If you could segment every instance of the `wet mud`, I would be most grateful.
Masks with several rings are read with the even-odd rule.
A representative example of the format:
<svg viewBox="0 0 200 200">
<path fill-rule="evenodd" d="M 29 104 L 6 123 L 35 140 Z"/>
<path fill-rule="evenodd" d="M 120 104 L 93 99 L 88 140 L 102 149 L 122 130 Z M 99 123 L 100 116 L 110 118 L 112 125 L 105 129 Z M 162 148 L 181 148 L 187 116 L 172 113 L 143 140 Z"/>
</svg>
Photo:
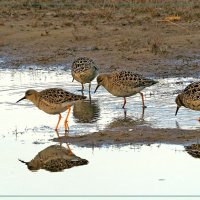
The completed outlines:
<svg viewBox="0 0 200 200">
<path fill-rule="evenodd" d="M 111 129 L 82 135 L 78 136 L 65 136 L 58 138 L 53 139 L 53 141 L 60 142 L 69 143 L 83 147 L 91 147 L 89 148 L 95 147 L 112 146 L 112 145 L 116 146 L 137 145 L 141 145 L 146 144 L 146 145 L 159 143 L 158 144 L 164 143 L 162 144 L 171 144 L 186 145 L 198 143 L 200 139 L 200 130 L 193 130 L 171 129 L 167 129 L 153 128 L 146 126 L 135 126 L 128 129 L 123 127 L 113 130 Z"/>
</svg>

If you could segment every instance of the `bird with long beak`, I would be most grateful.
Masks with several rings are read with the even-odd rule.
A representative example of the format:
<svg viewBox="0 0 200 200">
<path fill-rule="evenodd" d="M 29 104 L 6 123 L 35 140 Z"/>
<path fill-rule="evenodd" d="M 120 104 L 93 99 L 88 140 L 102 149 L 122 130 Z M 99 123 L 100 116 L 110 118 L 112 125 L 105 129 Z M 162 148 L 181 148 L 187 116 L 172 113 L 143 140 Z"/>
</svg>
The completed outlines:
<svg viewBox="0 0 200 200">
<path fill-rule="evenodd" d="M 177 110 L 176 108 L 175 116 L 176 116 L 180 107 L 183 106 L 190 109 L 195 110 L 199 110 L 200 112 L 200 82 L 194 82 L 189 85 L 176 97 L 175 101 L 177 105 Z M 200 118 L 197 119 L 200 121 Z"/>
<path fill-rule="evenodd" d="M 55 130 L 56 131 L 57 131 L 60 121 L 62 117 L 60 113 L 64 112 L 64 111 L 68 110 L 68 112 L 66 118 L 64 122 L 64 127 L 66 131 L 68 128 L 68 123 L 67 125 L 69 115 L 70 113 L 71 106 L 77 101 L 85 99 L 86 97 L 81 95 L 77 95 L 64 90 L 59 88 L 49 88 L 51 89 L 46 89 L 39 92 L 35 90 L 31 89 L 26 91 L 24 97 L 20 99 L 15 103 L 17 103 L 25 99 L 29 100 L 37 107 L 42 110 L 46 113 L 54 115 L 58 113 L 59 117 Z"/>
<path fill-rule="evenodd" d="M 140 93 L 142 100 L 143 109 L 145 108 L 144 101 L 144 96 L 142 92 L 140 91 L 142 90 L 147 87 L 148 87 L 157 83 L 158 82 L 144 77 L 142 75 L 136 74 L 132 72 L 128 71 L 116 71 L 112 73 L 106 73 L 100 74 L 97 78 L 97 84 L 98 84 L 94 92 L 95 93 L 99 87 L 100 86 L 102 85 L 108 92 L 115 96 L 124 98 L 124 103 L 122 107 L 123 108 L 125 108 L 126 101 L 126 97 L 132 96 L 138 93 Z"/>
</svg>

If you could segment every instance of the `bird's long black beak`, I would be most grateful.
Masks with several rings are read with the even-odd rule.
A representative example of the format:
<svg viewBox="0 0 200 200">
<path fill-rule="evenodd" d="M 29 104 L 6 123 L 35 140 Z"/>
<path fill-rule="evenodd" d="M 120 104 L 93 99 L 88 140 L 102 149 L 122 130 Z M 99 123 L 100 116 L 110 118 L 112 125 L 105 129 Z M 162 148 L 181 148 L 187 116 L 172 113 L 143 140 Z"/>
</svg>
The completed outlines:
<svg viewBox="0 0 200 200">
<path fill-rule="evenodd" d="M 17 103 L 25 99 L 26 99 L 25 95 L 24 97 L 20 99 L 15 103 Z"/>
<path fill-rule="evenodd" d="M 22 160 L 18 159 L 19 161 L 27 165 L 28 165 L 28 162 L 26 162 Z"/>
<path fill-rule="evenodd" d="M 100 86 L 101 85 L 99 85 L 98 84 L 94 92 L 95 94 L 97 90 Z"/>
<path fill-rule="evenodd" d="M 178 105 L 175 113 L 175 117 L 176 116 L 180 107 Z"/>
<path fill-rule="evenodd" d="M 72 80 L 73 83 L 74 79 L 74 77 Z"/>
</svg>

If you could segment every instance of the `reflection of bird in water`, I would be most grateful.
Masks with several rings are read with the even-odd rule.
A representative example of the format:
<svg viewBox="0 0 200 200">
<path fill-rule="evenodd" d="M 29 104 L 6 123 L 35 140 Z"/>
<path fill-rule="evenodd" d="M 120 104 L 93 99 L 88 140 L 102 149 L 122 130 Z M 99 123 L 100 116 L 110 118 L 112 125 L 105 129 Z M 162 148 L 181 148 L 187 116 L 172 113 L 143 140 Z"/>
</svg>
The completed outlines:
<svg viewBox="0 0 200 200">
<path fill-rule="evenodd" d="M 106 127 L 109 128 L 114 128 L 123 127 L 127 128 L 132 126 L 143 125 L 147 123 L 143 120 L 145 119 L 137 118 L 139 119 L 135 119 L 128 117 L 126 118 L 114 118 L 112 122 Z"/>
<path fill-rule="evenodd" d="M 113 95 L 119 97 L 123 97 L 124 99 L 124 103 L 122 108 L 125 108 L 126 101 L 126 97 L 127 97 L 140 93 L 142 100 L 143 109 L 145 108 L 144 101 L 144 97 L 142 92 L 140 91 L 142 90 L 147 87 L 148 87 L 157 83 L 158 82 L 150 79 L 148 79 L 146 78 L 141 75 L 128 71 L 116 71 L 112 73 L 106 73 L 100 74 L 97 78 L 97 82 L 98 84 L 95 90 L 95 92 L 97 91 L 98 87 L 102 85 L 105 89 Z"/>
<path fill-rule="evenodd" d="M 178 111 L 181 106 L 183 106 L 190 109 L 195 110 L 199 110 L 200 112 L 200 82 L 194 82 L 189 85 L 176 97 L 175 101 L 177 105 L 177 107 L 175 115 L 177 115 Z M 200 117 L 198 120 L 200 121 Z"/>
<path fill-rule="evenodd" d="M 82 123 L 93 123 L 97 121 L 99 117 L 100 109 L 98 103 L 98 101 L 93 100 L 89 101 L 86 100 L 82 101 L 76 102 L 76 104 L 74 104 L 73 115 L 77 122 Z"/>
<path fill-rule="evenodd" d="M 200 158 L 200 144 L 193 144 L 189 146 L 185 146 L 186 152 L 192 156 L 192 157 L 196 158 Z"/>
<path fill-rule="evenodd" d="M 72 153 L 72 152 L 68 145 L 68 149 L 59 145 L 51 145 L 38 153 L 35 157 L 35 158 L 30 161 L 31 162 L 27 162 L 20 160 L 19 161 L 26 164 L 29 170 L 35 170 L 44 169 L 53 172 L 61 171 L 75 166 L 84 165 L 88 164 L 88 161 L 79 157 Z"/>
<path fill-rule="evenodd" d="M 76 101 L 81 100 L 87 98 L 84 96 L 78 95 L 71 93 L 59 88 L 49 88 L 51 89 L 46 89 L 40 92 L 38 92 L 35 90 L 27 90 L 24 97 L 17 101 L 17 103 L 22 100 L 25 99 L 27 99 L 34 103 L 38 108 L 49 114 L 58 114 L 59 116 L 58 122 L 56 126 L 55 130 L 57 130 L 62 116 L 60 114 L 68 109 L 68 113 L 64 122 L 64 126 L 66 131 L 68 127 L 67 122 L 71 107 Z"/>
<path fill-rule="evenodd" d="M 71 69 L 71 73 L 73 78 L 74 81 L 74 79 L 82 84 L 82 91 L 83 93 L 85 83 L 89 83 L 89 92 L 90 94 L 91 82 L 97 76 L 98 72 L 98 68 L 97 66 L 92 59 L 85 57 L 81 57 L 77 59 L 73 62 Z"/>
<path fill-rule="evenodd" d="M 124 115 L 123 117 L 114 118 L 112 121 L 112 122 L 106 127 L 110 129 L 111 128 L 125 127 L 127 128 L 133 126 L 142 125 L 146 124 L 146 122 L 143 117 L 143 113 L 142 116 L 139 118 L 127 117 L 127 114 L 125 110 Z"/>
</svg>

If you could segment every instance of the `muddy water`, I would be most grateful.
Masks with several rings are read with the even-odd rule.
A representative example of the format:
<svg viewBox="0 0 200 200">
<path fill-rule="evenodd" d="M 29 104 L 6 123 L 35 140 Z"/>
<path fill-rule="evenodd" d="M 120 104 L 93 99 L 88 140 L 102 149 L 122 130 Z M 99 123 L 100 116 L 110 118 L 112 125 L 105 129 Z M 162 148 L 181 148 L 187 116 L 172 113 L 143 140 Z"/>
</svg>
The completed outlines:
<svg viewBox="0 0 200 200">
<path fill-rule="evenodd" d="M 18 158 L 28 161 L 32 159 L 40 151 L 54 143 L 50 139 L 56 137 L 54 130 L 58 117 L 47 115 L 33 106 L 30 102 L 26 101 L 16 104 L 15 102 L 24 95 L 25 90 L 33 88 L 40 90 L 52 87 L 60 87 L 79 95 L 81 86 L 76 82 L 72 82 L 70 71 L 66 70 L 62 66 L 45 70 L 41 69 L 37 66 L 31 66 L 18 70 L 0 70 L 0 104 L 1 116 L 0 137 L 1 181 L 0 194 L 55 194 L 59 195 L 66 194 L 78 194 L 82 195 L 91 194 L 122 194 L 199 194 L 199 175 L 200 160 L 193 158 L 184 151 L 184 147 L 178 146 L 159 145 L 147 146 L 129 146 L 118 148 L 114 147 L 89 149 L 72 146 L 73 151 L 76 155 L 88 160 L 90 164 L 67 169 L 63 172 L 53 173 L 44 170 L 40 170 L 36 173 L 29 171 L 26 166 L 18 161 Z M 185 129 L 200 129 L 200 123 L 196 120 L 199 116 L 198 112 L 193 111 L 183 108 L 180 109 L 177 117 L 174 116 L 176 107 L 174 100 L 178 92 L 191 82 L 196 80 L 192 78 L 171 78 L 159 80 L 160 83 L 144 90 L 146 107 L 144 115 L 142 115 L 141 100 L 140 94 L 127 99 L 126 116 L 124 111 L 121 107 L 123 103 L 123 99 L 111 95 L 101 86 L 96 94 L 92 94 L 92 101 L 87 100 L 76 105 L 72 111 L 69 120 L 70 134 L 85 134 L 110 127 L 116 127 L 125 121 L 135 122 L 136 124 L 143 125 L 147 124 L 153 127 L 173 128 L 177 127 Z M 59 132 L 62 136 L 63 132 L 63 122 L 61 122 Z M 94 90 L 96 83 L 92 82 L 92 90 Z M 29 184 L 25 184 L 25 180 L 31 182 L 31 188 Z M 88 96 L 87 87 L 84 95 Z"/>
</svg>

